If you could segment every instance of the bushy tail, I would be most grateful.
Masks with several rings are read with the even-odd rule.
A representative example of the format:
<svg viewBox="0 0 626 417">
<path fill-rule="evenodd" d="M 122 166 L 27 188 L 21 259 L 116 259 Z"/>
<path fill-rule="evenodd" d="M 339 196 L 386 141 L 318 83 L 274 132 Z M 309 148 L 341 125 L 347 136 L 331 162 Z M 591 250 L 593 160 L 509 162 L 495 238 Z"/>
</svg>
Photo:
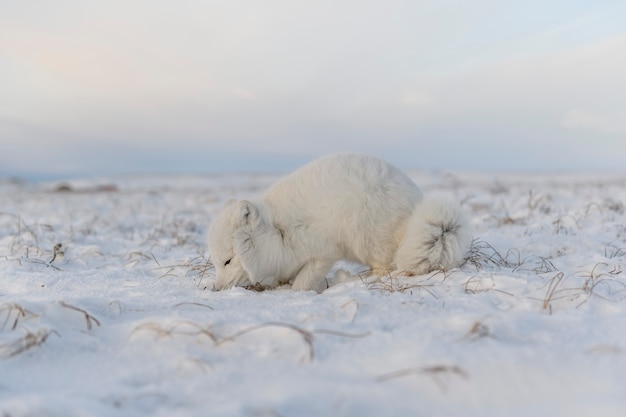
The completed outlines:
<svg viewBox="0 0 626 417">
<path fill-rule="evenodd" d="M 435 270 L 447 270 L 459 265 L 463 260 L 471 244 L 472 237 L 468 222 L 460 206 L 453 202 L 437 198 L 427 198 L 417 205 L 408 223 L 405 237 L 396 254 L 395 263 L 398 270 L 415 275 L 425 274 Z"/>
</svg>

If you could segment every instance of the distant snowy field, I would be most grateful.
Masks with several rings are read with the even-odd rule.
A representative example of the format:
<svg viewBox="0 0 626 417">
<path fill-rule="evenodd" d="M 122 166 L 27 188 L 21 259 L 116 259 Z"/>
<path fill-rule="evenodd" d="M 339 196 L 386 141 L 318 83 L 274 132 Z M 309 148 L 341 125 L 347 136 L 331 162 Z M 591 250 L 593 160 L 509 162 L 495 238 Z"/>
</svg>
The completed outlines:
<svg viewBox="0 0 626 417">
<path fill-rule="evenodd" d="M 260 416 L 264 417 L 329 416 L 626 416 L 626 242 L 626 176 L 436 174 L 410 173 L 425 193 L 442 192 L 460 199 L 471 217 L 476 239 L 467 262 L 458 270 L 414 278 L 388 276 L 337 283 L 329 276 L 330 288 L 321 294 L 291 292 L 287 287 L 261 293 L 240 289 L 214 293 L 205 235 L 212 217 L 227 198 L 256 196 L 277 179 L 277 175 L 118 178 L 32 185 L 0 180 L 0 416 Z"/>
</svg>

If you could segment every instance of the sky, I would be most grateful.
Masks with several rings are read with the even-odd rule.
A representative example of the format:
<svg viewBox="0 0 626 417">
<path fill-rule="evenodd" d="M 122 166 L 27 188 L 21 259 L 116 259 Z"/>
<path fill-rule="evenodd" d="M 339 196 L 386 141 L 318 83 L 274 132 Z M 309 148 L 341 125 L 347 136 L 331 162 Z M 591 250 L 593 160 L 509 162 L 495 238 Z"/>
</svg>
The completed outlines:
<svg viewBox="0 0 626 417">
<path fill-rule="evenodd" d="M 378 155 L 405 169 L 476 171 L 626 171 L 626 1 L 529 0 L 524 2 L 501 0 L 298 0 L 195 0 L 108 0 L 0 1 L 0 176 L 85 175 L 141 173 L 191 173 L 248 171 L 287 171 L 329 152 L 348 151 Z"/>
</svg>

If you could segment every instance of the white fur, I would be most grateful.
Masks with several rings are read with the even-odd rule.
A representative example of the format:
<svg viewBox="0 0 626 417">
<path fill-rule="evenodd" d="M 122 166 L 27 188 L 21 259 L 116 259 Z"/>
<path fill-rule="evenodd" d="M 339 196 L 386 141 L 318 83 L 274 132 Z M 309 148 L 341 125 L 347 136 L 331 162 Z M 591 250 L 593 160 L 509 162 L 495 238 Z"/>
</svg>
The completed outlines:
<svg viewBox="0 0 626 417">
<path fill-rule="evenodd" d="M 408 274 L 423 274 L 436 269 L 450 269 L 461 261 L 471 241 L 470 230 L 457 205 L 437 200 L 423 200 L 421 191 L 403 172 L 384 161 L 373 157 L 353 154 L 333 154 L 310 163 L 279 181 L 256 201 L 229 201 L 212 222 L 208 238 L 212 258 L 216 268 L 216 289 L 221 290 L 236 286 L 260 285 L 267 288 L 291 282 L 296 290 L 321 290 L 326 287 L 325 276 L 338 260 L 359 262 L 380 273 L 399 269 Z"/>
</svg>

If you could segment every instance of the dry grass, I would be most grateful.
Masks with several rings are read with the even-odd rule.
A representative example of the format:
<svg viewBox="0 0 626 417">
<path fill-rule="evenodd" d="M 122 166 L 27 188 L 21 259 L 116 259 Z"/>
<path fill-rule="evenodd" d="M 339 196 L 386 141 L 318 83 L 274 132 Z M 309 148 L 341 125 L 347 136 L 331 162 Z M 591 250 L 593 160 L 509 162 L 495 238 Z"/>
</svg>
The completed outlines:
<svg viewBox="0 0 626 417">
<path fill-rule="evenodd" d="M 626 251 L 622 248 L 609 245 L 610 246 L 606 246 L 604 250 L 604 254 L 605 258 L 610 259 L 622 258 L 626 257 Z"/>
<path fill-rule="evenodd" d="M 470 248 L 462 266 L 469 265 L 473 266 L 478 271 L 486 269 L 494 269 L 499 270 L 508 265 L 506 258 L 501 255 L 502 254 L 490 244 L 482 240 L 474 239 L 471 244 Z"/>
<path fill-rule="evenodd" d="M 553 274 L 546 281 L 544 294 L 540 300 L 542 309 L 552 313 L 555 303 L 559 301 L 579 301 L 577 308 L 594 296 L 605 300 L 614 302 L 626 299 L 626 282 L 618 278 L 622 273 L 622 265 L 599 262 L 589 272 L 578 272 L 566 274 L 556 267 L 551 258 L 537 255 L 523 256 L 518 249 L 509 249 L 504 256 L 490 244 L 484 241 L 475 239 L 473 242 L 463 265 L 472 265 L 478 272 L 490 269 L 500 271 L 505 268 L 514 273 L 521 272 L 529 272 L 539 276 Z M 468 278 L 464 286 L 465 293 L 475 294 L 494 290 L 512 296 L 513 294 L 495 289 L 493 285 L 485 286 L 483 278 L 479 275 Z M 605 246 L 604 255 L 607 259 L 618 259 L 624 256 L 623 249 L 613 246 Z M 556 233 L 568 233 L 562 226 Z M 580 278 L 584 279 L 581 285 Z"/>
<path fill-rule="evenodd" d="M 200 336 L 204 336 L 216 344 L 218 339 L 211 330 L 209 326 L 208 328 L 188 320 L 179 320 L 175 322 L 167 325 L 150 322 L 142 324 L 134 328 L 130 333 L 130 337 L 139 332 L 152 332 L 159 338 L 171 338 L 177 336 L 189 336 L 193 337 Z"/>
<path fill-rule="evenodd" d="M 558 270 L 550 259 L 542 256 L 532 255 L 520 260 L 519 261 L 518 265 L 513 268 L 513 272 L 520 270 L 523 271 L 530 271 L 538 275 L 541 274 L 545 274 L 555 272 Z"/>
<path fill-rule="evenodd" d="M 623 272 L 620 265 L 611 264 L 600 262 L 594 266 L 588 274 L 583 274 L 584 282 L 581 290 L 590 295 L 596 296 L 608 301 L 616 302 L 626 299 L 626 282 L 618 279 Z"/>
<path fill-rule="evenodd" d="M 0 343 L 0 359 L 3 359 L 16 356 L 42 344 L 45 343 L 48 338 L 51 334 L 55 334 L 59 335 L 55 330 L 39 329 L 35 331 L 28 330 L 24 335 L 6 343 Z"/>
<path fill-rule="evenodd" d="M 24 248 L 24 255 L 19 257 L 13 256 L 5 256 L 3 259 L 17 262 L 21 267 L 25 262 L 26 264 L 39 265 L 59 271 L 62 269 L 55 265 L 54 262 L 62 259 L 64 255 L 63 245 L 60 242 L 54 245 L 52 252 L 52 258 L 48 261 L 35 257 L 31 257 L 31 251 L 41 255 L 45 252 L 41 248 L 37 247 L 33 250 L 33 248 L 28 246 Z M 11 249 L 11 253 L 15 250 Z"/>
<path fill-rule="evenodd" d="M 93 316 L 85 310 L 74 306 L 62 301 L 60 304 L 63 307 L 83 314 L 85 319 L 87 330 L 92 330 L 93 326 L 95 325 L 99 327 L 101 325 L 100 321 Z"/>
<path fill-rule="evenodd" d="M 513 296 L 513 294 L 509 292 L 499 289 L 495 288 L 495 283 L 485 287 L 483 277 L 477 276 L 473 276 L 466 280 L 464 285 L 464 289 L 465 293 L 473 295 L 490 291 L 493 291 L 510 296 Z"/>
<path fill-rule="evenodd" d="M 293 324 L 281 322 L 270 322 L 262 323 L 245 328 L 227 336 L 220 337 L 212 330 L 211 326 L 203 326 L 192 321 L 184 320 L 180 320 L 166 325 L 152 322 L 142 324 L 136 327 L 131 331 L 130 336 L 140 332 L 150 332 L 155 334 L 159 338 L 172 338 L 178 336 L 196 337 L 201 336 L 207 337 L 216 347 L 222 346 L 230 342 L 235 342 L 243 336 L 263 329 L 272 328 L 282 328 L 290 330 L 301 337 L 307 349 L 306 354 L 302 360 L 306 362 L 311 362 L 315 359 L 314 345 L 315 335 L 320 334 L 348 338 L 363 338 L 369 336 L 370 333 L 361 333 L 355 334 L 326 329 L 319 329 L 310 331 Z"/>
<path fill-rule="evenodd" d="M 353 311 L 350 318 L 349 322 L 352 323 L 354 322 L 356 318 L 360 308 L 360 304 L 358 300 L 359 299 L 351 299 L 342 305 L 341 304 L 341 309 L 346 309 L 352 306 L 353 306 Z"/>
<path fill-rule="evenodd" d="M 430 295 L 436 299 L 438 298 L 432 289 L 438 284 L 434 282 L 427 282 L 439 276 L 444 281 L 447 276 L 445 271 L 436 271 L 430 275 L 425 277 L 414 277 L 402 271 L 387 272 L 381 275 L 370 275 L 371 271 L 367 271 L 360 275 L 361 281 L 366 285 L 368 290 L 377 291 L 383 293 L 405 293 L 407 292 L 412 294 L 414 290 L 425 291 Z"/>
<path fill-rule="evenodd" d="M 213 263 L 210 258 L 198 257 L 188 263 L 188 271 L 186 276 L 198 276 L 198 282 L 197 286 L 201 287 L 202 281 L 209 277 L 215 277 L 215 267 Z"/>
<path fill-rule="evenodd" d="M 626 283 L 622 280 L 618 279 L 622 272 L 621 266 L 601 262 L 594 265 L 592 269 L 588 272 L 576 273 L 567 275 L 563 272 L 559 272 L 548 280 L 545 286 L 546 292 L 542 300 L 542 309 L 552 313 L 554 303 L 558 301 L 571 301 L 583 300 L 575 304 L 577 308 L 583 305 L 593 297 L 597 297 L 605 301 L 616 302 L 626 299 Z M 570 286 L 566 286 L 566 282 L 570 282 Z"/>
<path fill-rule="evenodd" d="M 15 330 L 21 320 L 31 317 L 36 317 L 36 315 L 20 306 L 19 304 L 13 303 L 8 303 L 0 305 L 0 320 L 2 320 L 0 326 L 0 331 L 8 330 L 11 331 Z M 4 315 L 4 320 L 1 319 Z"/>
<path fill-rule="evenodd" d="M 198 281 L 197 286 L 205 289 L 209 288 L 206 285 L 202 287 L 204 281 L 208 278 L 215 277 L 215 268 L 210 258 L 206 258 L 203 256 L 199 256 L 190 260 L 174 264 L 162 266 L 155 256 L 151 253 L 149 253 L 151 260 L 152 258 L 157 266 L 154 270 L 163 271 L 159 277 L 159 278 L 184 276 L 197 278 Z"/>
<path fill-rule="evenodd" d="M 256 283 L 254 284 L 249 285 L 242 287 L 245 288 L 247 290 L 255 292 L 262 292 L 266 291 L 267 288 L 265 287 L 260 283 Z"/>
<path fill-rule="evenodd" d="M 472 325 L 469 330 L 466 334 L 461 340 L 471 342 L 475 342 L 484 338 L 493 337 L 493 336 L 489 328 L 484 322 L 484 320 L 476 320 Z"/>
<path fill-rule="evenodd" d="M 188 306 L 195 306 L 209 309 L 210 310 L 214 310 L 214 308 L 213 307 L 209 305 L 196 302 L 183 302 L 175 305 L 174 306 L 175 308 L 179 307 Z"/>
<path fill-rule="evenodd" d="M 399 378 L 416 375 L 421 376 L 430 376 L 444 394 L 447 390 L 447 385 L 445 382 L 444 377 L 451 376 L 456 376 L 465 379 L 469 379 L 469 374 L 461 368 L 455 365 L 433 365 L 435 366 L 430 366 L 415 368 L 408 368 L 385 374 L 376 377 L 376 382 L 385 382 Z"/>
<path fill-rule="evenodd" d="M 49 336 L 53 334 L 60 336 L 57 331 L 45 328 L 41 328 L 34 330 L 30 329 L 21 323 L 27 320 L 41 317 L 31 312 L 20 305 L 15 303 L 0 304 L 0 331 L 5 332 L 10 332 L 8 341 L 0 343 L 0 358 L 4 358 L 13 357 L 45 343 Z M 87 329 L 91 331 L 94 326 L 100 326 L 100 321 L 85 310 L 69 304 L 65 302 L 59 302 L 61 306 L 84 315 Z"/>
<path fill-rule="evenodd" d="M 341 332 L 333 330 L 323 329 L 314 330 L 310 331 L 298 326 L 289 323 L 277 322 L 269 322 L 267 323 L 263 323 L 249 327 L 219 340 L 216 344 L 220 345 L 226 342 L 230 342 L 246 334 L 262 329 L 276 327 L 285 328 L 291 330 L 300 335 L 302 339 L 307 347 L 307 354 L 305 358 L 307 362 L 311 362 L 315 359 L 314 346 L 315 334 L 323 334 L 348 338 L 362 338 L 367 337 L 369 333 L 354 334 Z"/>
<path fill-rule="evenodd" d="M 559 288 L 565 277 L 565 275 L 563 272 L 559 272 L 548 281 L 546 294 L 543 300 L 543 304 L 542 306 L 544 310 L 549 310 L 552 314 L 552 303 L 557 295 L 566 291 L 570 291 L 572 290 L 562 289 Z"/>
<path fill-rule="evenodd" d="M 305 343 L 307 350 L 307 354 L 304 359 L 309 362 L 313 361 L 315 356 L 314 351 L 314 337 L 313 333 L 298 326 L 289 323 L 273 322 L 269 322 L 267 323 L 263 323 L 246 328 L 231 335 L 223 338 L 216 342 L 216 345 L 221 345 L 227 342 L 231 342 L 244 335 L 262 329 L 270 327 L 279 327 L 288 329 L 293 331 L 299 335 Z"/>
<path fill-rule="evenodd" d="M 581 227 L 580 223 L 578 218 L 571 214 L 567 214 L 555 219 L 552 223 L 554 230 L 554 234 L 563 234 L 567 235 L 571 234 L 574 229 L 574 225 L 578 229 L 582 228 Z"/>
<path fill-rule="evenodd" d="M 52 259 L 47 261 L 38 258 L 42 257 L 46 251 L 42 249 L 41 242 L 46 240 L 47 233 L 54 231 L 54 227 L 48 224 L 42 223 L 36 223 L 28 224 L 21 216 L 6 212 L 0 212 L 0 216 L 4 216 L 14 219 L 14 225 L 7 230 L 7 235 L 13 236 L 8 246 L 8 250 L 10 255 L 27 262 L 50 266 L 57 269 L 52 263 L 56 260 L 57 256 L 62 256 L 62 245 L 54 247 L 53 251 L 54 255 Z"/>
</svg>

